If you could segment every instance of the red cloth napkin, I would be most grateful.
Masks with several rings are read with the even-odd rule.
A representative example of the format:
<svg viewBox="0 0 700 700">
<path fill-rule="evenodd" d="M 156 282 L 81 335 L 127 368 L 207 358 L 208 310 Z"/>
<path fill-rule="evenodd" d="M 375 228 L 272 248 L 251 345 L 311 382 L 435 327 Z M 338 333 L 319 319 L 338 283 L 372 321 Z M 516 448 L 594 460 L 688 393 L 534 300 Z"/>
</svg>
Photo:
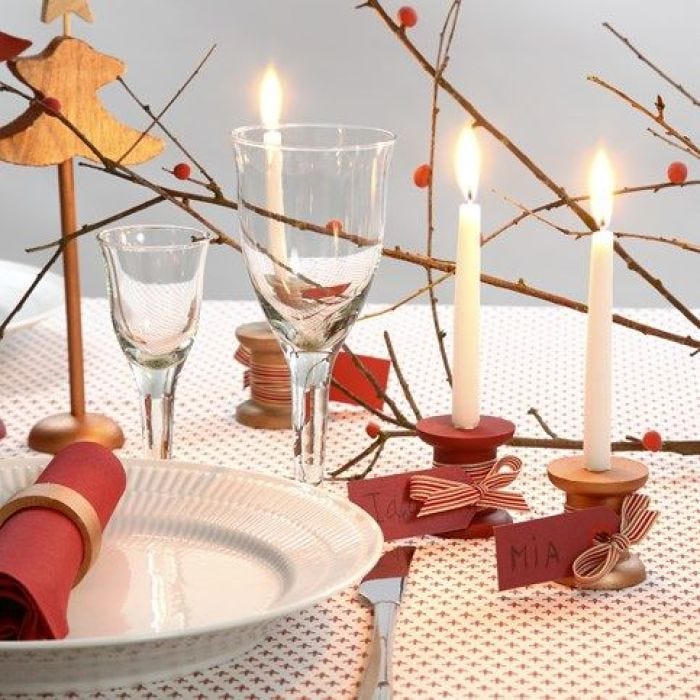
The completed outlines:
<svg viewBox="0 0 700 700">
<path fill-rule="evenodd" d="M 0 640 L 27 640 L 64 638 L 69 632 L 66 615 L 69 596 L 83 557 L 83 546 L 80 532 L 71 520 L 58 512 L 45 508 L 31 508 L 16 513 L 0 527 Z M 56 455 L 37 479 L 37 483 L 47 482 L 61 484 L 80 492 L 94 507 L 104 530 L 126 486 L 126 475 L 120 462 L 110 451 L 95 443 L 81 442 L 72 444 Z"/>
</svg>

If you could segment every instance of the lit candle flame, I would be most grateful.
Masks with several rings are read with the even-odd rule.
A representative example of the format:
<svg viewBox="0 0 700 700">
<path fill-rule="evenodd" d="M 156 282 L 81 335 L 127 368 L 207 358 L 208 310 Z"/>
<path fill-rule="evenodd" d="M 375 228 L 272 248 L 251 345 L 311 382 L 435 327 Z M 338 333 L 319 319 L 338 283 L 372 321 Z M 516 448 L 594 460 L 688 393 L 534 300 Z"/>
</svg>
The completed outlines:
<svg viewBox="0 0 700 700">
<path fill-rule="evenodd" d="M 613 192 L 614 188 L 612 167 L 604 149 L 599 149 L 594 159 L 591 171 L 589 184 L 591 212 L 601 230 L 610 226 L 613 206 Z"/>
<path fill-rule="evenodd" d="M 259 103 L 261 120 L 266 129 L 274 129 L 278 127 L 280 119 L 282 106 L 282 90 L 280 80 L 274 67 L 271 63 L 267 69 L 261 82 L 259 94 Z"/>
<path fill-rule="evenodd" d="M 455 164 L 457 181 L 467 201 L 473 201 L 476 197 L 478 187 L 481 162 L 481 156 L 478 142 L 473 126 L 465 126 L 460 135 L 457 146 Z"/>
</svg>

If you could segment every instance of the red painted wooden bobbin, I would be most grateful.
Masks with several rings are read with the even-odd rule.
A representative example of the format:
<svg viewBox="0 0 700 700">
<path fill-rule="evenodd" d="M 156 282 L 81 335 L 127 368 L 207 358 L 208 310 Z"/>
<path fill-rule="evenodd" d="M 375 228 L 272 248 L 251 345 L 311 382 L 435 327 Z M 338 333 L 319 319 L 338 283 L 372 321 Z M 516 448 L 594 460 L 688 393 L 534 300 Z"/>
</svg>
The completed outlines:
<svg viewBox="0 0 700 700">
<path fill-rule="evenodd" d="M 514 436 L 515 426 L 509 421 L 495 416 L 482 416 L 477 427 L 473 429 L 460 429 L 453 426 L 450 414 L 430 417 L 420 420 L 416 426 L 417 435 L 426 443 L 434 447 L 433 466 L 460 465 L 477 482 L 483 481 L 497 457 L 497 448 L 507 443 Z M 489 508 L 479 511 L 466 529 L 447 532 L 440 536 L 462 539 L 486 538 L 492 536 L 494 526 L 511 523 L 513 518 L 504 510 Z"/>
</svg>

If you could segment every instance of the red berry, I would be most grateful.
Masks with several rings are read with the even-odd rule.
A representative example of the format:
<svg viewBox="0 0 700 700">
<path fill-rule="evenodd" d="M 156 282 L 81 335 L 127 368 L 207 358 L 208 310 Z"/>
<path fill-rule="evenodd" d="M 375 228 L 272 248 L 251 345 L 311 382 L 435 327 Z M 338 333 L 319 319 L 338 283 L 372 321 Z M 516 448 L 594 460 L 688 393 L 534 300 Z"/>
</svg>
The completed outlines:
<svg viewBox="0 0 700 700">
<path fill-rule="evenodd" d="M 668 167 L 667 172 L 668 180 L 674 184 L 681 184 L 686 181 L 688 173 L 687 166 L 681 162 L 677 161 L 671 163 Z"/>
<path fill-rule="evenodd" d="M 365 430 L 368 436 L 373 439 L 376 439 L 379 435 L 381 431 L 380 426 L 375 422 L 368 422 L 366 425 Z"/>
<path fill-rule="evenodd" d="M 410 6 L 404 6 L 399 9 L 397 14 L 399 25 L 405 28 L 409 28 L 413 27 L 417 24 L 418 18 L 417 12 Z"/>
<path fill-rule="evenodd" d="M 661 450 L 663 442 L 661 434 L 654 430 L 652 430 L 645 433 L 642 439 L 642 444 L 647 451 L 656 452 Z"/>
<path fill-rule="evenodd" d="M 57 99 L 53 97 L 45 97 L 42 101 L 42 105 L 45 110 L 49 112 L 60 113 L 62 107 L 61 102 Z"/>
<path fill-rule="evenodd" d="M 335 234 L 336 233 L 342 231 L 342 222 L 336 219 L 330 219 L 325 225 L 325 229 L 330 232 Z"/>
<path fill-rule="evenodd" d="M 173 169 L 173 175 L 178 179 L 182 180 L 186 180 L 190 177 L 191 173 L 191 168 L 189 164 L 185 163 L 178 163 Z"/>
<path fill-rule="evenodd" d="M 4 438 L 7 434 L 6 427 L 3 421 L 0 418 L 0 440 Z"/>
<path fill-rule="evenodd" d="M 420 188 L 426 188 L 430 183 L 432 175 L 431 167 L 427 164 L 422 164 L 415 169 L 413 176 L 413 180 L 415 185 Z"/>
</svg>

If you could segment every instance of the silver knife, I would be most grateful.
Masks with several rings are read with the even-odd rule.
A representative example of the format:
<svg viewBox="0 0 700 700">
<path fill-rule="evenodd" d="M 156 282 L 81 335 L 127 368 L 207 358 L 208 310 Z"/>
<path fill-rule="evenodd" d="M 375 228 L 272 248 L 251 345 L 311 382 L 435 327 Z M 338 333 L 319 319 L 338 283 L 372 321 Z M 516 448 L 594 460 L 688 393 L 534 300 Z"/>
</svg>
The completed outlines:
<svg viewBox="0 0 700 700">
<path fill-rule="evenodd" d="M 392 697 L 391 680 L 392 640 L 397 611 L 402 596 L 405 578 L 408 572 L 415 547 L 398 547 L 384 554 L 374 568 L 365 577 L 359 587 L 360 594 L 374 607 L 374 627 L 368 662 L 360 687 L 358 696 L 359 700 L 388 700 Z"/>
</svg>

